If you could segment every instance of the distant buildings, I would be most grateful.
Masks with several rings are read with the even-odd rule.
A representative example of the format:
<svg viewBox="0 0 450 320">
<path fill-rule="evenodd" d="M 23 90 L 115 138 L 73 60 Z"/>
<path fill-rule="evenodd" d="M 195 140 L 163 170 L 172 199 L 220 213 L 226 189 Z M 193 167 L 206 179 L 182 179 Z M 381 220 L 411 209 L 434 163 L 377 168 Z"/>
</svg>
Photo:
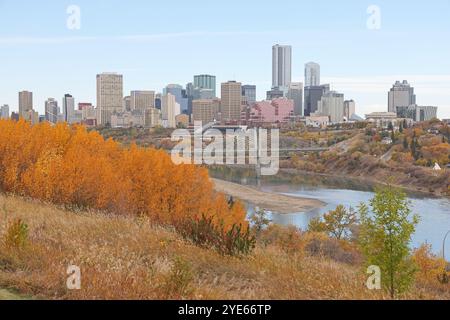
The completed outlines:
<svg viewBox="0 0 450 320">
<path fill-rule="evenodd" d="M 239 122 L 241 118 L 242 96 L 242 92 L 241 83 L 234 81 L 230 81 L 221 84 L 221 116 L 222 122 Z"/>
<path fill-rule="evenodd" d="M 320 86 L 320 65 L 314 62 L 310 62 L 305 65 L 305 86 L 308 87 L 313 87 Z"/>
<path fill-rule="evenodd" d="M 344 118 L 344 95 L 333 91 L 329 91 L 324 93 L 318 103 L 318 107 L 317 111 L 312 115 L 317 116 L 327 116 L 330 118 L 330 122 L 334 123 L 338 123 L 343 122 Z"/>
<path fill-rule="evenodd" d="M 208 75 L 204 74 L 202 75 L 195 75 L 194 77 L 194 81 L 193 85 L 194 89 L 198 89 L 200 90 L 202 89 L 211 90 L 212 98 L 216 98 L 216 77 L 212 75 Z"/>
<path fill-rule="evenodd" d="M 56 124 L 58 123 L 60 118 L 59 116 L 60 112 L 59 111 L 58 102 L 53 98 L 48 98 L 45 102 L 45 120 L 50 123 L 52 124 Z"/>
<path fill-rule="evenodd" d="M 251 108 L 249 120 L 248 119 L 249 123 L 256 125 L 269 124 L 276 124 L 287 123 L 293 118 L 294 114 L 294 101 L 286 98 L 279 98 L 271 101 L 266 101 L 256 102 Z"/>
<path fill-rule="evenodd" d="M 181 110 L 181 112 L 188 112 L 188 97 L 186 93 L 186 89 L 185 91 L 182 86 L 177 84 L 170 84 L 164 88 L 163 93 L 165 95 L 170 94 L 174 96 L 176 101 L 180 106 Z"/>
<path fill-rule="evenodd" d="M 347 120 L 351 120 L 356 113 L 356 106 L 355 101 L 351 100 L 347 100 L 345 101 L 344 102 L 344 116 Z"/>
<path fill-rule="evenodd" d="M 399 127 L 401 122 L 402 124 L 405 120 L 409 125 L 411 125 L 413 121 L 410 119 L 406 119 L 397 117 L 397 114 L 393 112 L 374 112 L 366 115 L 366 120 L 370 122 L 375 124 L 377 127 L 386 129 L 387 128 L 388 128 L 390 124 L 395 127 Z"/>
<path fill-rule="evenodd" d="M 143 113 L 147 110 L 155 107 L 155 92 L 153 91 L 131 91 L 130 96 L 130 110 L 133 111 L 139 111 Z"/>
<path fill-rule="evenodd" d="M 414 104 L 409 106 L 398 106 L 396 109 L 396 113 L 398 117 L 403 118 L 407 118 L 417 122 L 428 121 L 432 119 L 437 118 L 437 113 L 438 107 L 432 106 L 419 106 Z"/>
<path fill-rule="evenodd" d="M 324 94 L 330 91 L 330 85 L 326 84 L 325 85 L 304 87 L 306 88 L 304 90 L 305 92 L 304 116 L 309 116 L 318 110 L 318 103 L 321 99 Z"/>
<path fill-rule="evenodd" d="M 292 81 L 292 47 L 285 45 L 277 45 L 279 44 L 273 46 L 272 51 L 272 89 L 278 89 L 286 93 L 288 89 L 289 85 Z"/>
<path fill-rule="evenodd" d="M 116 128 L 144 127 L 145 125 L 145 121 L 144 114 L 139 110 L 135 110 L 131 111 L 128 111 L 116 113 L 111 114 L 111 127 Z"/>
<path fill-rule="evenodd" d="M 177 126 L 176 120 L 176 116 L 180 114 L 181 113 L 181 109 L 179 103 L 177 103 L 176 98 L 175 96 L 169 93 L 162 96 L 161 102 L 162 123 L 164 127 L 169 128 L 176 128 Z"/>
<path fill-rule="evenodd" d="M 204 99 L 200 100 L 193 100 L 193 109 L 192 120 L 193 122 L 197 121 L 201 121 L 205 125 L 214 121 L 218 120 L 218 117 L 220 105 L 220 101 L 217 99 Z"/>
<path fill-rule="evenodd" d="M 0 108 L 0 113 L 1 119 L 9 119 L 10 117 L 9 105 L 5 104 Z"/>
<path fill-rule="evenodd" d="M 299 82 L 292 82 L 294 83 L 290 83 L 287 95 L 287 98 L 293 100 L 294 102 L 294 115 L 298 116 L 302 116 L 304 115 L 303 102 L 303 83 Z"/>
<path fill-rule="evenodd" d="M 151 109 L 147 109 L 145 113 L 145 126 L 148 127 L 152 128 L 154 127 L 161 126 L 162 122 L 161 110 L 154 108 L 149 108 Z"/>
<path fill-rule="evenodd" d="M 70 123 L 75 123 L 76 121 L 77 120 L 73 119 L 75 110 L 75 100 L 72 95 L 68 94 L 65 94 L 62 101 L 62 109 L 64 120 L 65 122 Z"/>
<path fill-rule="evenodd" d="M 24 117 L 27 111 L 33 109 L 33 93 L 28 91 L 22 91 L 20 92 L 19 93 L 19 115 L 20 117 Z"/>
<path fill-rule="evenodd" d="M 123 76 L 115 73 L 103 73 L 98 75 L 97 76 L 97 108 L 99 109 L 99 113 L 98 124 L 106 125 L 111 123 L 111 117 L 113 113 L 118 113 L 122 112 L 123 108 Z"/>
<path fill-rule="evenodd" d="M 250 106 L 256 102 L 256 86 L 254 85 L 243 85 L 242 88 L 242 96 L 246 105 L 249 106 Z"/>
<path fill-rule="evenodd" d="M 277 88 L 273 88 L 272 90 L 268 91 L 267 90 L 266 98 L 267 100 L 271 100 L 275 99 L 282 98 L 285 96 L 285 92 Z"/>
<path fill-rule="evenodd" d="M 402 83 L 399 81 L 396 82 L 391 89 L 388 94 L 388 112 L 396 112 L 398 107 L 407 107 L 411 105 L 416 104 L 416 97 L 414 93 L 414 88 L 410 86 L 410 85 L 405 79 Z"/>
</svg>

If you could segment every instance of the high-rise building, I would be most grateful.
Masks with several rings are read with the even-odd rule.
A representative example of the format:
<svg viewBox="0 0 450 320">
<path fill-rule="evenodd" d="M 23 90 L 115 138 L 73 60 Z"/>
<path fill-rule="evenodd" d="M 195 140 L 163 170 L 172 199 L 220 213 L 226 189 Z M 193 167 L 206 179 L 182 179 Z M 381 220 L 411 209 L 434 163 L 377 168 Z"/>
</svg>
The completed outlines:
<svg viewBox="0 0 450 320">
<path fill-rule="evenodd" d="M 316 86 L 320 86 L 320 65 L 314 62 L 310 62 L 305 65 L 305 86 L 307 87 Z"/>
<path fill-rule="evenodd" d="M 23 91 L 19 92 L 19 116 L 24 117 L 27 111 L 33 109 L 33 93 L 28 91 Z"/>
<path fill-rule="evenodd" d="M 111 119 L 111 115 L 115 112 L 121 112 L 123 109 L 123 76 L 115 73 L 103 73 L 98 75 L 97 76 L 97 107 L 99 110 L 99 118 L 98 124 L 105 125 L 110 123 Z"/>
<path fill-rule="evenodd" d="M 203 74 L 204 75 L 198 75 L 194 76 L 194 82 L 193 84 L 194 88 L 204 89 L 208 89 L 213 91 L 213 98 L 217 97 L 216 96 L 216 78 L 215 76 Z"/>
<path fill-rule="evenodd" d="M 165 127 L 170 128 L 176 128 L 176 116 L 182 113 L 181 112 L 181 111 L 179 103 L 177 103 L 176 98 L 175 96 L 169 93 L 168 94 L 164 94 L 161 98 L 161 108 L 162 120 Z"/>
<path fill-rule="evenodd" d="M 305 93 L 304 114 L 306 116 L 310 116 L 310 115 L 318 110 L 318 103 L 321 99 L 323 95 L 329 91 L 330 91 L 330 87 L 327 83 L 326 85 L 317 86 L 305 87 L 304 91 Z"/>
<path fill-rule="evenodd" d="M 388 94 L 388 112 L 396 112 L 397 107 L 407 107 L 416 104 L 416 97 L 414 93 L 414 88 L 410 86 L 410 85 L 405 79 L 403 82 L 397 81 L 396 82 L 391 89 Z"/>
<path fill-rule="evenodd" d="M 218 116 L 220 105 L 220 101 L 217 99 L 204 99 L 202 100 L 193 100 L 193 110 L 192 119 L 195 123 L 195 121 L 202 121 L 203 125 L 205 125 L 214 121 L 218 120 Z"/>
<path fill-rule="evenodd" d="M 151 128 L 162 125 L 161 124 L 161 110 L 154 108 L 150 108 L 145 111 L 145 126 Z"/>
<path fill-rule="evenodd" d="M 125 96 L 123 99 L 123 111 L 131 111 L 131 96 Z"/>
<path fill-rule="evenodd" d="M 401 118 L 411 119 L 414 121 L 419 122 L 428 121 L 437 118 L 437 113 L 438 107 L 434 106 L 419 106 L 414 104 L 409 106 L 401 106 L 397 107 L 396 112 L 398 117 Z"/>
<path fill-rule="evenodd" d="M 148 109 L 156 107 L 155 106 L 155 92 L 153 91 L 131 91 L 131 97 L 130 95 L 131 102 L 130 109 L 133 110 L 138 110 L 144 112 Z"/>
<path fill-rule="evenodd" d="M 277 88 L 282 91 L 287 92 L 288 87 L 292 80 L 292 47 L 290 46 L 278 45 L 278 44 L 272 47 L 272 88 Z"/>
<path fill-rule="evenodd" d="M 1 119 L 9 119 L 10 116 L 9 111 L 9 105 L 5 104 L 6 105 L 1 106 L 0 112 L 1 116 Z"/>
<path fill-rule="evenodd" d="M 241 119 L 242 95 L 241 83 L 234 81 L 230 81 L 221 84 L 221 118 L 223 122 L 239 122 Z"/>
<path fill-rule="evenodd" d="M 344 115 L 348 121 L 349 120 L 356 114 L 356 105 L 354 100 L 347 100 L 345 101 L 344 102 Z"/>
<path fill-rule="evenodd" d="M 299 82 L 294 82 L 289 85 L 289 87 L 287 97 L 289 99 L 290 99 L 294 101 L 294 115 L 297 116 L 302 116 L 304 115 L 303 104 L 303 83 Z"/>
<path fill-rule="evenodd" d="M 321 99 L 318 103 L 318 109 L 315 115 L 324 116 L 329 116 L 330 122 L 335 123 L 341 123 L 344 119 L 344 95 L 334 91 L 330 91 L 323 94 Z"/>
<path fill-rule="evenodd" d="M 180 105 L 181 111 L 182 112 L 188 112 L 188 98 L 186 94 L 186 90 L 184 90 L 182 86 L 177 84 L 170 84 L 164 88 L 163 93 L 165 95 L 170 94 L 174 96 L 175 96 L 176 102 Z"/>
<path fill-rule="evenodd" d="M 59 122 L 59 116 L 60 112 L 59 111 L 58 102 L 53 98 L 48 98 L 45 102 L 45 120 L 52 124 L 55 124 Z"/>
<path fill-rule="evenodd" d="M 72 118 L 74 114 L 75 108 L 75 100 L 72 95 L 68 94 L 65 94 L 62 101 L 62 110 L 64 118 L 64 121 L 68 123 L 73 123 L 73 119 Z"/>
<path fill-rule="evenodd" d="M 242 95 L 245 100 L 246 105 L 250 106 L 254 104 L 256 101 L 256 86 L 254 85 L 243 85 L 242 88 Z"/>
</svg>

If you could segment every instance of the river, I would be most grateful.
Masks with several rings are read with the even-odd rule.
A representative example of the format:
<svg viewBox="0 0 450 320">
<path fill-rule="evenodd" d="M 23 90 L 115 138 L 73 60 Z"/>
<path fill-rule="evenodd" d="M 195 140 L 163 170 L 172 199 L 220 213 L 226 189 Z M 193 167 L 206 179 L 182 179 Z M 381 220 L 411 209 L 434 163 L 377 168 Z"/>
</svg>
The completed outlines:
<svg viewBox="0 0 450 320">
<path fill-rule="evenodd" d="M 222 168 L 210 170 L 212 177 L 246 185 L 257 186 L 263 191 L 279 193 L 294 196 L 318 199 L 326 203 L 325 207 L 307 212 L 302 212 L 290 214 L 283 214 L 271 213 L 271 218 L 274 223 L 285 225 L 294 225 L 304 230 L 312 218 L 318 217 L 342 204 L 347 207 L 357 208 L 361 202 L 368 203 L 374 196 L 374 186 L 357 180 L 323 176 L 286 173 L 281 173 L 273 177 L 266 177 L 257 182 L 253 170 L 238 169 Z M 446 232 L 450 230 L 450 198 L 434 198 L 428 195 L 408 193 L 412 211 L 420 216 L 420 222 L 413 237 L 411 245 L 415 248 L 424 243 L 431 244 L 434 252 L 442 255 L 442 243 Z M 450 257 L 450 237 L 446 245 L 446 258 Z M 248 208 L 250 212 L 254 210 L 249 203 Z"/>
</svg>

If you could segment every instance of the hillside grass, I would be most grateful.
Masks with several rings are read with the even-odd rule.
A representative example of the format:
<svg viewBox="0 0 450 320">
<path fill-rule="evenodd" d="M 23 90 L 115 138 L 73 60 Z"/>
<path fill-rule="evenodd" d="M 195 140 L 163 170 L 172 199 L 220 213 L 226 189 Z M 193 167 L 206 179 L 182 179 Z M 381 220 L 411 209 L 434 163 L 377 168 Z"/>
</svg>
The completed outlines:
<svg viewBox="0 0 450 320">
<path fill-rule="evenodd" d="M 278 233 L 269 234 L 264 245 L 260 243 L 251 255 L 243 257 L 222 256 L 213 250 L 199 248 L 185 240 L 172 229 L 154 225 L 147 219 L 102 214 L 97 212 L 73 212 L 32 200 L 27 200 L 17 197 L 0 195 L 0 238 L 4 239 L 9 221 L 19 218 L 28 225 L 29 233 L 26 245 L 19 249 L 8 248 L 3 241 L 0 245 L 0 287 L 37 299 L 389 299 L 383 291 L 370 291 L 365 287 L 366 275 L 358 264 L 343 263 L 325 256 L 309 254 L 305 247 L 307 239 L 294 237 L 286 231 L 275 228 Z M 418 285 L 402 298 L 415 299 L 450 299 L 450 286 Z M 69 264 L 81 267 L 81 290 L 68 290 L 65 283 L 68 277 L 66 273 Z M 15 298 L 7 293 L 3 291 L 3 298 Z"/>
</svg>

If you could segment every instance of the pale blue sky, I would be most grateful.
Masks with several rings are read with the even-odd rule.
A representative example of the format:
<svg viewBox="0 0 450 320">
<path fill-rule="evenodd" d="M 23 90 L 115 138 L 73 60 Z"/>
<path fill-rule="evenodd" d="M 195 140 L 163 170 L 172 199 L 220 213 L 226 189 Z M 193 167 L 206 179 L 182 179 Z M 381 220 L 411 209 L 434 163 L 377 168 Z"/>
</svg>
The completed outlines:
<svg viewBox="0 0 450 320">
<path fill-rule="evenodd" d="M 395 80 L 408 79 L 416 89 L 418 104 L 439 105 L 439 117 L 450 117 L 450 0 L 417 1 L 391 0 L 303 1 L 299 0 L 271 1 L 242 0 L 214 1 L 193 1 L 85 0 L 60 1 L 56 0 L 0 0 L 0 104 L 10 104 L 12 111 L 18 107 L 17 91 L 30 90 L 34 92 L 35 108 L 42 113 L 45 98 L 52 97 L 61 100 L 64 93 L 72 93 L 78 102 L 86 101 L 95 103 L 95 74 L 103 72 L 118 72 L 124 75 L 125 92 L 135 89 L 150 89 L 160 91 L 168 83 L 187 84 L 195 74 L 208 73 L 218 76 L 218 83 L 232 79 L 258 86 L 258 98 L 263 99 L 271 84 L 271 46 L 276 43 L 293 45 L 293 76 L 295 81 L 303 81 L 303 65 L 311 60 L 321 64 L 323 83 L 330 82 L 333 88 L 356 100 L 358 114 L 387 109 L 387 90 Z M 69 30 L 66 26 L 68 6 L 73 4 L 81 7 L 81 30 Z M 381 30 L 369 30 L 365 24 L 368 18 L 367 9 L 373 3 L 381 8 Z"/>
</svg>

